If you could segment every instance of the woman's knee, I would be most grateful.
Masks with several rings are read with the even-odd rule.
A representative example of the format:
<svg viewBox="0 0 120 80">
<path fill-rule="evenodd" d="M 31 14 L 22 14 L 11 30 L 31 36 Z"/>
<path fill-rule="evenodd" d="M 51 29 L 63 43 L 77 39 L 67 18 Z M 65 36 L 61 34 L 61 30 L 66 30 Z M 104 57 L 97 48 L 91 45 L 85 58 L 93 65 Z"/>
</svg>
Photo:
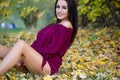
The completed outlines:
<svg viewBox="0 0 120 80">
<path fill-rule="evenodd" d="M 20 40 L 14 45 L 16 46 L 20 46 L 18 47 L 24 48 L 25 47 L 25 43 L 24 40 Z"/>
</svg>

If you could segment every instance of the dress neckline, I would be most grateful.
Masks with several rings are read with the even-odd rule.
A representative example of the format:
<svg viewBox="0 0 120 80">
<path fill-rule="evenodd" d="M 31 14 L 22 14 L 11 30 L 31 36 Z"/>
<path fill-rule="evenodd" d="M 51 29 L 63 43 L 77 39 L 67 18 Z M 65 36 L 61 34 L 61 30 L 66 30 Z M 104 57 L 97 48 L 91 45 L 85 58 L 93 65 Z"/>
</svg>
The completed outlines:
<svg viewBox="0 0 120 80">
<path fill-rule="evenodd" d="M 69 28 L 59 23 L 55 23 L 58 25 L 62 26 L 63 28 L 73 30 L 73 28 Z"/>
</svg>

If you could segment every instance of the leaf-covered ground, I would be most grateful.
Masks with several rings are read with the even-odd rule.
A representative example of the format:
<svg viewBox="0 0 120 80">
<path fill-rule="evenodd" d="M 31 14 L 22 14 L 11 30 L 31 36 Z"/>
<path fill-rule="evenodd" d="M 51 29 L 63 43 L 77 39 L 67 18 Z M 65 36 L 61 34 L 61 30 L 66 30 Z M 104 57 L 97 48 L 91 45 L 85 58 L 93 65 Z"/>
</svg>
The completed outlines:
<svg viewBox="0 0 120 80">
<path fill-rule="evenodd" d="M 104 27 L 106 28 L 92 29 L 87 29 L 79 28 L 76 38 L 74 42 L 63 58 L 63 63 L 60 69 L 59 68 L 59 72 L 54 75 L 50 76 L 39 75 L 35 75 L 31 73 L 24 73 L 14 68 L 12 69 L 4 75 L 0 77 L 0 80 L 5 80 L 3 79 L 10 80 L 119 80 L 120 78 L 120 28 L 114 27 Z M 18 39 L 22 39 L 26 41 L 30 45 L 35 38 L 36 33 L 20 31 L 19 33 L 7 33 L 1 32 L 0 35 L 0 44 L 7 45 L 5 46 L 11 47 Z"/>
</svg>

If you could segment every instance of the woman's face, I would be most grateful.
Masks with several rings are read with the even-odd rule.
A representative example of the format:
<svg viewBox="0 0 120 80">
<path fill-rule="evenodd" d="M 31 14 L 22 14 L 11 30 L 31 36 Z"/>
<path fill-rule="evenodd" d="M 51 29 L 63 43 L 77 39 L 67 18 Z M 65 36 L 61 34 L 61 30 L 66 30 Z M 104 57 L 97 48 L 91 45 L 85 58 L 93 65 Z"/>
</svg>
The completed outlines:
<svg viewBox="0 0 120 80">
<path fill-rule="evenodd" d="M 64 0 L 58 0 L 57 4 L 56 5 L 56 14 L 57 18 L 61 21 L 66 20 L 68 20 L 68 5 L 66 1 Z"/>
</svg>

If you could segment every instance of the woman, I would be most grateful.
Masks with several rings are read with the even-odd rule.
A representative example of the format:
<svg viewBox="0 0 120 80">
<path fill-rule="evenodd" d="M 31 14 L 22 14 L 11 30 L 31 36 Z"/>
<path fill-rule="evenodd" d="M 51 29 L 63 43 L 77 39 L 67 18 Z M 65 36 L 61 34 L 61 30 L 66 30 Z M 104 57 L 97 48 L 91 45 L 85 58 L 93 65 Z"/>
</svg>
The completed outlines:
<svg viewBox="0 0 120 80">
<path fill-rule="evenodd" d="M 37 37 L 37 39 L 33 42 L 31 46 L 30 46 L 22 40 L 20 40 L 11 48 L 7 48 L 4 46 L 0 45 L 0 58 L 4 59 L 0 62 L 0 75 L 2 75 L 3 74 L 16 65 L 19 65 L 24 64 L 26 68 L 34 73 L 38 74 L 42 73 L 46 75 L 51 74 L 53 74 L 57 72 L 59 68 L 62 63 L 62 58 L 67 50 L 69 48 L 73 41 L 75 37 L 77 30 L 77 10 L 76 5 L 74 0 L 56 0 L 55 7 L 55 13 L 57 20 L 57 22 L 49 25 L 44 28 L 38 32 Z"/>
</svg>

